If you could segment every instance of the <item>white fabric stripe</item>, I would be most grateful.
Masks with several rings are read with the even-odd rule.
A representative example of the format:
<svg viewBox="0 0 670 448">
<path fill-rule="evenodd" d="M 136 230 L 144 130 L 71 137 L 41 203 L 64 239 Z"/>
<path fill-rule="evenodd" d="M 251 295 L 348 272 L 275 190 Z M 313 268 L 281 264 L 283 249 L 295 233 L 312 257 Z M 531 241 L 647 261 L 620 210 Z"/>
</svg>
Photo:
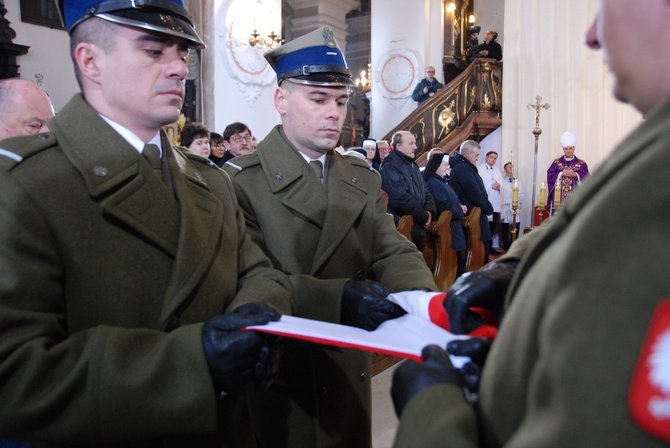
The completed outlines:
<svg viewBox="0 0 670 448">
<path fill-rule="evenodd" d="M 10 158 L 18 162 L 22 162 L 23 161 L 23 157 L 17 154 L 12 152 L 5 149 L 0 148 L 0 155 Z"/>
</svg>

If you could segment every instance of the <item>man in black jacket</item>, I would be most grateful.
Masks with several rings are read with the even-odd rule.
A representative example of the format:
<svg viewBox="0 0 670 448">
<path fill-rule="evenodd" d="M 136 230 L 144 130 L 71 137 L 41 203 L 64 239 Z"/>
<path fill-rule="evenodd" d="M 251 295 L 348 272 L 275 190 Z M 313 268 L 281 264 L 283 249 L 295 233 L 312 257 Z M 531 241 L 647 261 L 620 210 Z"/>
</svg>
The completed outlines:
<svg viewBox="0 0 670 448">
<path fill-rule="evenodd" d="M 498 36 L 498 33 L 492 30 L 487 30 L 485 38 L 485 42 L 478 47 L 478 57 L 497 59 L 498 61 L 502 59 L 502 49 L 500 45 L 496 40 Z"/>
<path fill-rule="evenodd" d="M 428 190 L 418 166 L 414 161 L 416 146 L 416 138 L 410 131 L 397 131 L 392 138 L 392 150 L 384 160 L 380 168 L 382 180 L 382 189 L 389 195 L 389 207 L 396 218 L 406 215 L 412 215 L 414 222 L 411 232 L 412 240 L 420 251 L 426 236 L 426 227 L 430 224 L 435 213 L 434 199 Z"/>
<path fill-rule="evenodd" d="M 459 151 L 455 153 L 450 157 L 451 175 L 451 180 L 450 184 L 456 192 L 461 203 L 467 206 L 467 216 L 473 207 L 481 207 L 481 213 L 480 217 L 481 239 L 485 247 L 485 256 L 484 260 L 486 264 L 489 259 L 492 238 L 486 215 L 491 215 L 493 212 L 493 207 L 488 198 L 487 193 L 476 166 L 477 161 L 481 149 L 479 144 L 472 140 L 466 140 L 461 145 Z"/>
</svg>

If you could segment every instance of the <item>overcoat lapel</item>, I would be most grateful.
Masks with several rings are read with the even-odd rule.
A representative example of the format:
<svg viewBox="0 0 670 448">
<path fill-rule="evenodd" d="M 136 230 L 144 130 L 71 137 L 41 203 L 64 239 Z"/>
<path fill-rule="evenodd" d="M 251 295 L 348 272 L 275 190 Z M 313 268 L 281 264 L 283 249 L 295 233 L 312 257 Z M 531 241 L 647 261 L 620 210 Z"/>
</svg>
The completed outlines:
<svg viewBox="0 0 670 448">
<path fill-rule="evenodd" d="M 149 165 L 140 161 L 141 155 L 120 135 L 107 124 L 95 111 L 85 104 L 82 95 L 76 95 L 64 109 L 65 114 L 59 114 L 49 123 L 50 129 L 57 137 L 63 152 L 84 180 L 91 197 L 99 202 L 105 214 L 114 222 L 172 256 L 176 253 L 176 229 L 170 217 L 178 217 L 178 208 L 168 189 L 160 182 L 156 181 Z M 64 129 L 78 129 L 78 133 L 65 135 Z"/>
<path fill-rule="evenodd" d="M 368 192 L 359 186 L 353 167 L 340 155 L 331 150 L 328 159 L 328 166 L 326 179 L 328 190 L 326 217 L 322 230 L 313 263 L 311 275 L 316 275 L 321 270 L 341 244 L 362 212 L 367 202 Z"/>
<path fill-rule="evenodd" d="M 174 188 L 174 196 L 132 146 L 87 105 L 81 95 L 77 95 L 63 110 L 69 112 L 57 115 L 49 124 L 50 129 L 57 137 L 65 154 L 86 183 L 90 196 L 99 201 L 104 213 L 121 228 L 138 235 L 142 240 L 154 245 L 176 260 L 169 280 L 161 316 L 163 323 L 175 312 L 184 308 L 195 295 L 196 289 L 217 251 L 223 216 L 223 205 L 209 188 L 200 172 L 179 152 L 173 152 L 167 137 L 162 133 L 162 144 L 166 154 Z M 79 129 L 78 133 L 65 136 L 63 129 Z"/>
<path fill-rule="evenodd" d="M 300 154 L 294 149 L 289 147 L 285 150 L 280 150 L 271 143 L 264 147 L 270 149 L 257 151 L 262 168 L 267 179 L 272 193 L 282 195 L 282 204 L 289 209 L 321 228 L 324 220 L 323 207 L 324 191 L 318 191 L 316 179 L 313 173 Z M 276 143 L 287 146 L 283 139 L 275 138 Z"/>
<path fill-rule="evenodd" d="M 283 194 L 282 204 L 289 209 L 320 227 L 319 242 L 314 256 L 310 275 L 317 275 L 340 245 L 367 203 L 367 192 L 357 184 L 356 171 L 341 155 L 331 150 L 329 154 L 325 180 L 327 184 L 327 193 L 318 187 L 315 176 L 300 154 L 281 138 L 279 132 L 275 130 L 270 135 L 267 143 L 256 152 L 273 194 Z"/>
<path fill-rule="evenodd" d="M 163 148 L 170 148 L 168 161 L 176 198 L 181 208 L 181 215 L 178 247 L 173 270 L 166 293 L 166 298 L 161 314 L 161 322 L 166 322 L 173 314 L 181 314 L 181 310 L 185 309 L 197 293 L 197 289 L 212 263 L 212 259 L 218 255 L 221 248 L 219 241 L 223 224 L 223 204 L 206 183 L 201 172 L 178 151 L 172 151 L 163 134 Z"/>
</svg>

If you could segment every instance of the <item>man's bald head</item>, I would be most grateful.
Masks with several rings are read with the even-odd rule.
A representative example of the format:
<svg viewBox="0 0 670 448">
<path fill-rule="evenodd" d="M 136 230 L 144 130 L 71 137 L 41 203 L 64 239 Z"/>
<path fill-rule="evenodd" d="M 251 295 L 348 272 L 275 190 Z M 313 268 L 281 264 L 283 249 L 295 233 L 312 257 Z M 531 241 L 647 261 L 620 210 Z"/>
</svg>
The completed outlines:
<svg viewBox="0 0 670 448">
<path fill-rule="evenodd" d="M 37 84 L 21 79 L 13 78 L 0 81 L 0 139 L 23 135 L 30 135 L 48 131 L 46 124 L 54 115 L 53 105 L 44 91 Z"/>
</svg>

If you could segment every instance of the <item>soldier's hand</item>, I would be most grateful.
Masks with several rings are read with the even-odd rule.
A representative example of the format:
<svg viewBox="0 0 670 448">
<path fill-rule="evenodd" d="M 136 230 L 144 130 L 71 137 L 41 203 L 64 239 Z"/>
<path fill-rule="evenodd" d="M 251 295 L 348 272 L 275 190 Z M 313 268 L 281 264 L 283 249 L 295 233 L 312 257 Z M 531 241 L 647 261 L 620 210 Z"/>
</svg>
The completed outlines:
<svg viewBox="0 0 670 448">
<path fill-rule="evenodd" d="M 459 370 L 464 380 L 465 384 L 471 392 L 477 392 L 478 390 L 483 368 L 491 346 L 491 340 L 483 338 L 469 338 L 471 339 L 456 340 L 452 341 L 447 344 L 447 351 L 450 355 L 471 357 L 471 361 L 467 363 Z"/>
<path fill-rule="evenodd" d="M 345 285 L 342 292 L 341 307 L 341 323 L 345 325 L 354 326 L 370 331 L 374 330 L 384 321 L 402 316 L 406 313 L 401 307 L 386 299 L 391 292 L 376 282 L 360 280 L 349 280 Z"/>
<path fill-rule="evenodd" d="M 476 271 L 467 273 L 459 277 L 449 289 L 444 304 L 445 310 L 449 318 L 450 331 L 456 334 L 466 334 L 483 325 L 491 323 L 483 320 L 480 313 L 475 312 L 470 308 L 482 308 L 500 319 L 503 313 L 505 296 L 519 262 L 515 260 L 493 262 Z"/>
<path fill-rule="evenodd" d="M 429 345 L 422 350 L 422 364 L 407 360 L 394 371 L 391 393 L 396 415 L 400 418 L 405 407 L 419 392 L 439 384 L 453 384 L 462 388 L 465 384 L 461 375 L 453 366 L 448 354 L 442 349 L 435 345 Z"/>
<path fill-rule="evenodd" d="M 265 388 L 270 384 L 277 371 L 282 349 L 282 341 L 280 337 L 253 331 L 241 331 L 245 326 L 262 325 L 278 320 L 282 315 L 269 304 L 260 302 L 242 305 L 229 314 L 215 316 L 203 326 L 202 338 L 205 355 L 217 393 L 223 392 L 231 394 L 237 394 Z"/>
</svg>

